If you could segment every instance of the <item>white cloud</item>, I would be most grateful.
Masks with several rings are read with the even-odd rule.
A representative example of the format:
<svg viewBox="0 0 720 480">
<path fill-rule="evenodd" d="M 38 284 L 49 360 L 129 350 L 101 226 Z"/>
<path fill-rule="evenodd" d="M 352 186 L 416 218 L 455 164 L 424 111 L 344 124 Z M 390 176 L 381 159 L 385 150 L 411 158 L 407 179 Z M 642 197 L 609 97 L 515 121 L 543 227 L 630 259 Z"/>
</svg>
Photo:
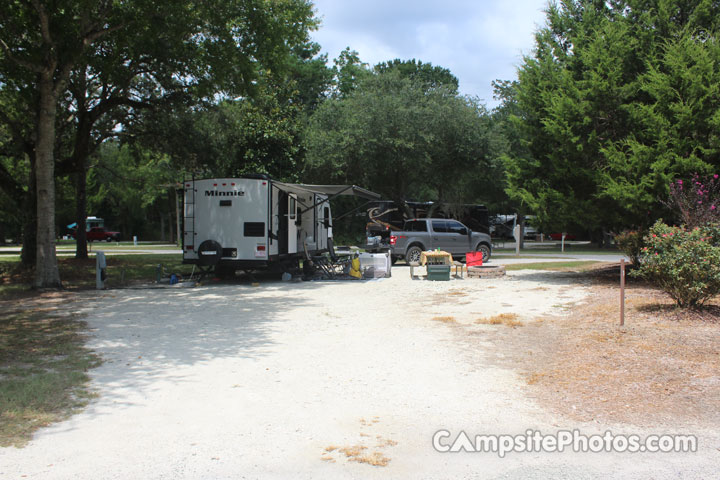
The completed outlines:
<svg viewBox="0 0 720 480">
<path fill-rule="evenodd" d="M 443 2 L 424 0 L 398 0 L 394 1 L 368 0 L 363 1 L 315 0 L 316 11 L 323 24 L 313 36 L 332 60 L 347 46 L 358 52 L 362 60 L 372 65 L 395 58 L 408 59 L 414 58 L 450 69 L 459 79 L 462 93 L 482 97 L 491 108 L 497 104 L 492 98 L 491 81 L 495 79 L 514 79 L 523 54 L 532 53 L 535 31 L 544 22 L 547 0 L 490 1 L 486 0 L 447 0 Z"/>
</svg>

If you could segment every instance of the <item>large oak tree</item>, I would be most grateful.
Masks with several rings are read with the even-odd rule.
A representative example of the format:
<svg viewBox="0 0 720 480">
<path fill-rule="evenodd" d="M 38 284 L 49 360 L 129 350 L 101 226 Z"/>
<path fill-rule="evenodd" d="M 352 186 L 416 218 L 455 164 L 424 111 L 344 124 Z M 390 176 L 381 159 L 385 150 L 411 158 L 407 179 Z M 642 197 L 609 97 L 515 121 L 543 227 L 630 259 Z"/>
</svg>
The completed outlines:
<svg viewBox="0 0 720 480">
<path fill-rule="evenodd" d="M 291 46 L 305 39 L 308 29 L 314 25 L 311 4 L 304 0 L 211 0 L 200 2 L 185 0 L 9 0 L 0 11 L 0 86 L 7 88 L 19 74 L 33 78 L 17 88 L 37 92 L 34 119 L 35 172 L 37 196 L 37 249 L 35 287 L 57 287 L 61 286 L 55 251 L 55 152 L 58 109 L 73 71 L 96 73 L 112 83 L 114 77 L 108 73 L 145 65 L 131 78 L 141 83 L 154 78 L 158 91 L 173 83 L 198 97 L 251 90 L 258 61 L 272 63 L 286 57 Z"/>
</svg>

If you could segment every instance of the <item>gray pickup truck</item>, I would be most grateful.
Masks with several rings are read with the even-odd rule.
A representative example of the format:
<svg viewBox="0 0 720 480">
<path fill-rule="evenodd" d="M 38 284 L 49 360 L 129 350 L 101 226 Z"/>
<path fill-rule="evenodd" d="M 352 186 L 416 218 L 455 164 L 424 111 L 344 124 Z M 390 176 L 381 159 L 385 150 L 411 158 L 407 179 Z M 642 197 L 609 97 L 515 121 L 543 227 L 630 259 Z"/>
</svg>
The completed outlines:
<svg viewBox="0 0 720 480">
<path fill-rule="evenodd" d="M 439 249 L 447 252 L 456 257 L 464 257 L 467 252 L 483 252 L 483 262 L 488 260 L 491 254 L 491 237 L 485 233 L 473 232 L 464 225 L 456 220 L 440 218 L 424 218 L 406 220 L 402 231 L 393 231 L 390 236 L 389 245 L 393 259 L 399 259 L 403 258 L 408 262 L 418 262 L 422 251 Z"/>
</svg>

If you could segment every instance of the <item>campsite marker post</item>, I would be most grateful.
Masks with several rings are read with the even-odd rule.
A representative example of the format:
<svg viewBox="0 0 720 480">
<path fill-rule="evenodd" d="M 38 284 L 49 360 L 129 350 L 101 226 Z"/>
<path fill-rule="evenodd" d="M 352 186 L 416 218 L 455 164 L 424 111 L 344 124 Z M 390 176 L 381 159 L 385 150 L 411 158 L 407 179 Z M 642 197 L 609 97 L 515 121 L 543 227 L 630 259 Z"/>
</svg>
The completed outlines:
<svg viewBox="0 0 720 480">
<path fill-rule="evenodd" d="M 625 259 L 623 258 L 620 265 L 620 295 L 621 299 L 620 308 L 620 326 L 624 326 L 624 317 L 625 295 Z"/>
</svg>

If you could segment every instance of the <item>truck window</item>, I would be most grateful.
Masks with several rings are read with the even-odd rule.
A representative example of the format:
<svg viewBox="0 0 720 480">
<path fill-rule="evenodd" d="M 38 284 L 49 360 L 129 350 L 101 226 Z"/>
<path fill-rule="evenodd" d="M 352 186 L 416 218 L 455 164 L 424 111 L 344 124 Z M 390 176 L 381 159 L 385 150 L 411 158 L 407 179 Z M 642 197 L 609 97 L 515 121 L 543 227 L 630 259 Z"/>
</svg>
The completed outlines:
<svg viewBox="0 0 720 480">
<path fill-rule="evenodd" d="M 265 222 L 244 222 L 244 236 L 249 237 L 265 237 Z"/>
<path fill-rule="evenodd" d="M 466 227 L 459 222 L 455 221 L 449 221 L 447 222 L 448 232 L 453 233 L 464 234 L 468 233 Z"/>
<path fill-rule="evenodd" d="M 441 221 L 435 220 L 437 221 L 432 221 L 432 228 L 434 232 L 441 233 L 447 233 L 448 231 L 447 222 L 445 221 Z"/>
<path fill-rule="evenodd" d="M 427 222 L 423 220 L 424 221 L 412 221 L 406 222 L 404 229 L 405 231 L 418 232 L 427 232 Z"/>
</svg>

